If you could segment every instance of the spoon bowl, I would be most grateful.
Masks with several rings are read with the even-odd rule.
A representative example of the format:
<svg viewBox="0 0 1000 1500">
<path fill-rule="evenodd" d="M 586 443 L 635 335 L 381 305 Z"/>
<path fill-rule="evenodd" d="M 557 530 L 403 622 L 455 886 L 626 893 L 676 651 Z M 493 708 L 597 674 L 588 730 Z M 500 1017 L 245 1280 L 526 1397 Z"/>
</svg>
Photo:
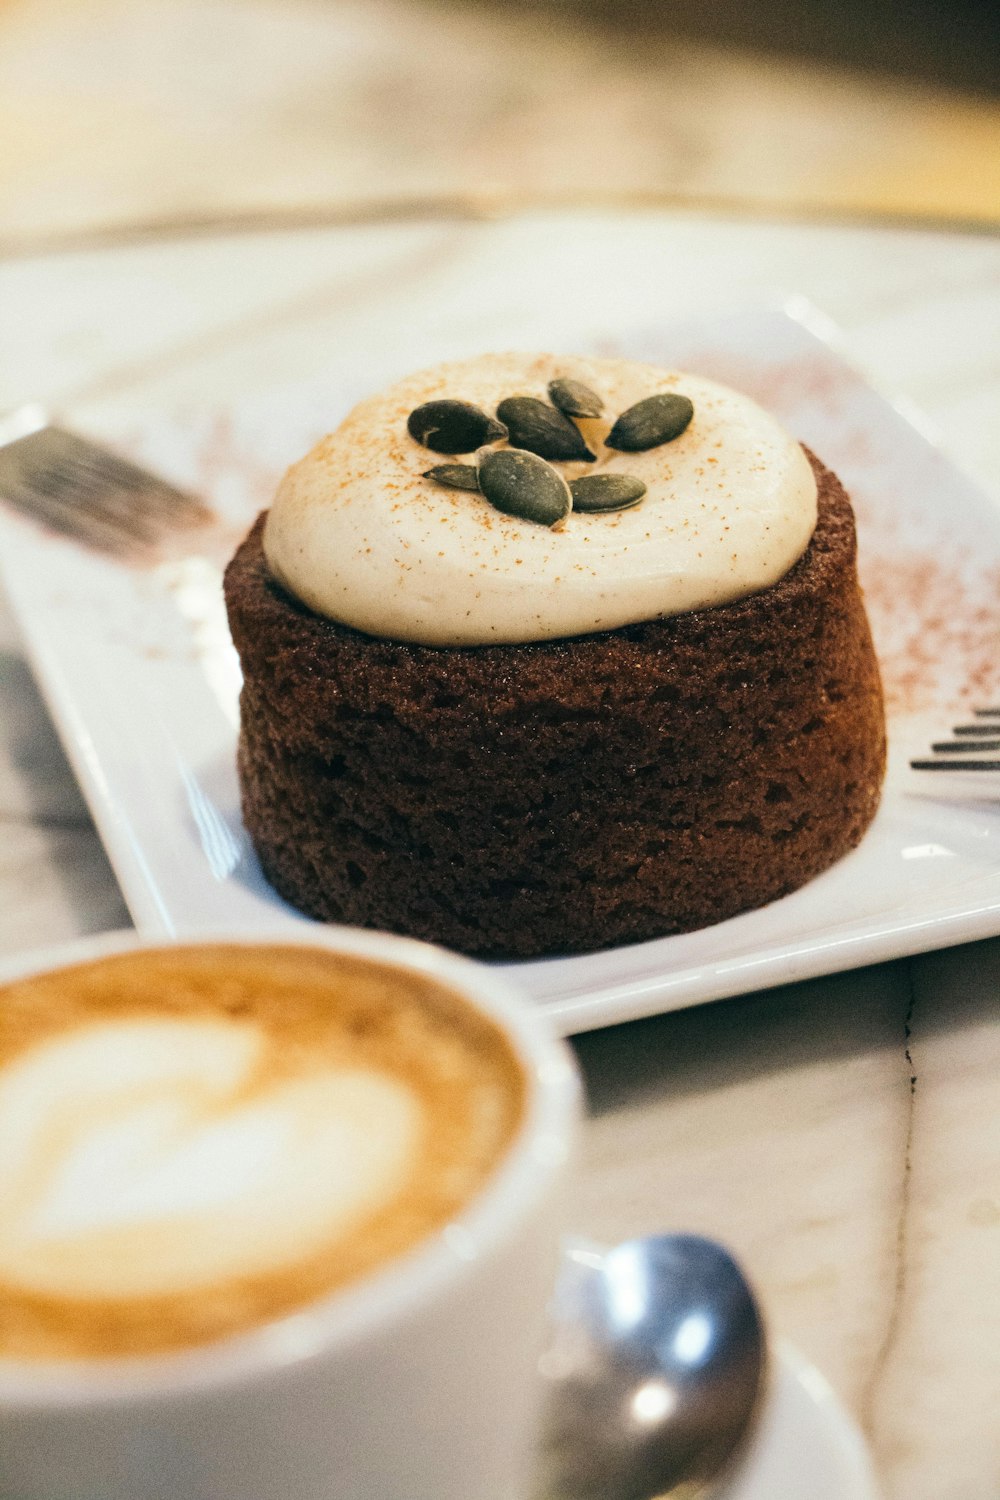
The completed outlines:
<svg viewBox="0 0 1000 1500">
<path fill-rule="evenodd" d="M 543 1442 L 534 1500 L 654 1500 L 681 1489 L 689 1497 L 711 1482 L 730 1459 L 751 1422 L 761 1389 L 766 1359 L 764 1329 L 757 1304 L 737 1264 L 719 1244 L 693 1235 L 670 1235 L 631 1240 L 603 1253 L 580 1244 L 571 1247 L 553 1299 L 553 1335 L 541 1367 L 548 1386 Z"/>
</svg>

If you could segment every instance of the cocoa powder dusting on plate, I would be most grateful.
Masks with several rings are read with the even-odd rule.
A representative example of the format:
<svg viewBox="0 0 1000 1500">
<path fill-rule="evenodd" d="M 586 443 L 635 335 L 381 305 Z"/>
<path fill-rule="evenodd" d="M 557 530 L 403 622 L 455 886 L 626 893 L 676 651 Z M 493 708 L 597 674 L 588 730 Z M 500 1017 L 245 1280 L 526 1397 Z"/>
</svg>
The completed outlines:
<svg viewBox="0 0 1000 1500">
<path fill-rule="evenodd" d="M 993 704 L 1000 699 L 1000 568 L 980 568 L 969 558 L 939 558 L 911 551 L 865 552 L 863 537 L 860 572 L 883 679 L 888 713 L 907 714 L 938 708 Z"/>
</svg>

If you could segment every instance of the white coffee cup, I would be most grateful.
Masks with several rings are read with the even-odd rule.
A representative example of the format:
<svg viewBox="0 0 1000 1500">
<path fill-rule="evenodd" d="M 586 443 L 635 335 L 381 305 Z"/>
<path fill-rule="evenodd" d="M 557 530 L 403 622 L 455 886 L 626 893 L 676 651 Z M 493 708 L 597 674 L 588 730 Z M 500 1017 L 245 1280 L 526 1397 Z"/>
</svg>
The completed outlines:
<svg viewBox="0 0 1000 1500">
<path fill-rule="evenodd" d="M 4 1500 L 522 1500 L 527 1493 L 540 1394 L 537 1364 L 545 1333 L 545 1308 L 558 1263 L 566 1173 L 579 1114 L 579 1084 L 570 1052 L 495 971 L 422 944 L 354 930 L 316 927 L 297 935 L 199 936 L 198 943 L 282 944 L 315 947 L 416 971 L 442 983 L 502 1027 L 528 1080 L 524 1124 L 485 1186 L 446 1229 L 362 1280 L 280 1320 L 212 1344 L 162 1355 L 45 1363 L 0 1360 L 0 1497 Z M 131 935 L 112 935 L 0 965 L 0 983 L 154 944 Z"/>
</svg>

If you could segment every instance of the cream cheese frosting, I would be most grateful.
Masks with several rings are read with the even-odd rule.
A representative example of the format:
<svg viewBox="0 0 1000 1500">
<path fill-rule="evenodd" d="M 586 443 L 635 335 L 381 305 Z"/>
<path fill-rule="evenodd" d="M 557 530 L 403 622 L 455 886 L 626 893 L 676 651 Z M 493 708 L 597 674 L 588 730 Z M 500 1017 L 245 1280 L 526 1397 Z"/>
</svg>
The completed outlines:
<svg viewBox="0 0 1000 1500">
<path fill-rule="evenodd" d="M 361 404 L 285 476 L 265 523 L 264 548 L 270 571 L 295 597 L 318 613 L 374 636 L 436 646 L 526 642 L 591 633 L 728 602 L 764 589 L 782 577 L 805 551 L 816 523 L 818 487 L 802 448 L 772 416 L 743 394 L 698 375 L 617 359 L 511 353 L 443 364 L 411 376 Z M 567 479 L 601 471 L 633 475 L 647 484 L 647 495 L 634 509 L 607 514 L 572 513 L 560 532 L 500 512 L 478 493 L 447 489 L 422 476 L 437 463 L 453 461 L 422 447 L 407 432 L 407 417 L 422 402 L 445 398 L 469 401 L 491 414 L 506 395 L 546 396 L 548 381 L 561 376 L 584 382 L 604 399 L 606 421 L 579 423 L 596 455 L 595 464 L 555 463 Z M 650 394 L 677 391 L 693 401 L 694 419 L 680 438 L 642 453 L 621 453 L 603 447 L 602 438 L 619 413 Z"/>
</svg>

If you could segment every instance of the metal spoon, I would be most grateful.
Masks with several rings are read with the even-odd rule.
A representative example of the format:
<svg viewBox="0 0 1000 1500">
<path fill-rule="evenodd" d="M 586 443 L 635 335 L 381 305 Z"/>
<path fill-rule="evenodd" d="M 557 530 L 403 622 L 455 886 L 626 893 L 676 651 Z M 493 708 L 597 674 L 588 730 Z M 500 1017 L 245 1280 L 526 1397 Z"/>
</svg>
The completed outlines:
<svg viewBox="0 0 1000 1500">
<path fill-rule="evenodd" d="M 766 1339 L 756 1302 L 736 1263 L 717 1243 L 695 1236 L 670 1235 L 628 1241 L 605 1253 L 580 1244 L 570 1247 L 554 1298 L 552 1340 L 541 1364 L 548 1388 L 543 1441 L 534 1500 L 654 1500 L 683 1488 L 684 1497 L 694 1496 L 722 1470 L 750 1423 L 762 1384 Z"/>
</svg>

